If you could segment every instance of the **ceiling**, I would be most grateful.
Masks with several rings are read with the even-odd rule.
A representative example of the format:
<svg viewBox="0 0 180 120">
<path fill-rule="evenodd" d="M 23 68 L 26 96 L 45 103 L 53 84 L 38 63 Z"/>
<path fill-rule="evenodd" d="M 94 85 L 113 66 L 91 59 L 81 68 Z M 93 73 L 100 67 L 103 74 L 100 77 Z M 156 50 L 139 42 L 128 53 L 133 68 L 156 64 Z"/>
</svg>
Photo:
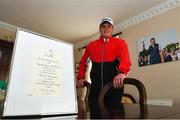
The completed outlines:
<svg viewBox="0 0 180 120">
<path fill-rule="evenodd" d="M 75 43 L 79 42 L 97 33 L 98 31 L 98 27 L 102 17 L 106 17 L 107 16 L 113 19 L 115 24 L 119 23 L 144 11 L 148 10 L 153 7 L 154 7 L 168 0 L 0 0 L 0 21 L 1 21 L 20 27 L 52 37 L 63 40 L 68 42 Z"/>
</svg>

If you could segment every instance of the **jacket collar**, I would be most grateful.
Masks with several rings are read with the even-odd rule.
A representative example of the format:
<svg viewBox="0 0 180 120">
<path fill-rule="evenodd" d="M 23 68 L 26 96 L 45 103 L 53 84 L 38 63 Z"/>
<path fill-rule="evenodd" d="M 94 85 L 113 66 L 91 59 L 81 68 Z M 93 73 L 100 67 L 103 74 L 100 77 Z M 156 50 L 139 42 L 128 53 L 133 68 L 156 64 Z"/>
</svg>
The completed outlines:
<svg viewBox="0 0 180 120">
<path fill-rule="evenodd" d="M 108 42 L 114 38 L 112 37 L 104 38 L 100 37 L 99 40 L 102 42 Z"/>
</svg>

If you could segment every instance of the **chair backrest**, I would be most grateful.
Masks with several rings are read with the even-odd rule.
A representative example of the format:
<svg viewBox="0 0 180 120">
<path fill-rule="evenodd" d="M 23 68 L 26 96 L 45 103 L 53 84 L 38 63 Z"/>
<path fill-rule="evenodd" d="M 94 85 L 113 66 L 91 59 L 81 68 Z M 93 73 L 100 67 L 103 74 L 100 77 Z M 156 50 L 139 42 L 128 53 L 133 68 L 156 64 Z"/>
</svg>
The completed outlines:
<svg viewBox="0 0 180 120">
<path fill-rule="evenodd" d="M 147 102 L 147 96 L 145 87 L 142 82 L 141 82 L 138 80 L 134 78 L 125 78 L 124 82 L 122 83 L 125 85 L 127 84 L 135 86 L 138 90 L 139 94 L 139 104 L 146 104 Z M 104 101 L 104 97 L 108 91 L 112 88 L 113 88 L 113 82 L 109 82 L 109 83 L 104 86 L 104 87 L 100 92 L 98 100 L 99 102 L 103 102 Z"/>
</svg>

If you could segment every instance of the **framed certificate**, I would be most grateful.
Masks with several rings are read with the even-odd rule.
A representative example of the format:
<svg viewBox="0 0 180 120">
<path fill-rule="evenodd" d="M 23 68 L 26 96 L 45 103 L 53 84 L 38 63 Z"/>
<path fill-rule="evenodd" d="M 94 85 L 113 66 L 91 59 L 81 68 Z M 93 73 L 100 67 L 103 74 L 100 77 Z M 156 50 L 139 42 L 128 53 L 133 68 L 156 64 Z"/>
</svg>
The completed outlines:
<svg viewBox="0 0 180 120">
<path fill-rule="evenodd" d="M 69 43 L 51 38 L 29 31 L 22 29 L 18 29 L 16 34 L 16 38 L 11 65 L 7 92 L 4 107 L 3 113 L 3 117 L 25 116 L 38 115 L 60 115 L 77 114 L 76 86 L 75 83 L 73 45 Z"/>
</svg>

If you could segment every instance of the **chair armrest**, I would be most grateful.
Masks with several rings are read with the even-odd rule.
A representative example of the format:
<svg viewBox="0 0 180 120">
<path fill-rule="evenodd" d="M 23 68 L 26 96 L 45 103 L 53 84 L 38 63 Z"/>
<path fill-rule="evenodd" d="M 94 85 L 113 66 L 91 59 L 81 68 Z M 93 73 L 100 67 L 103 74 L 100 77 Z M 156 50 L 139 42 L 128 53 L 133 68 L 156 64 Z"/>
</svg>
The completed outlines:
<svg viewBox="0 0 180 120">
<path fill-rule="evenodd" d="M 85 97 L 85 101 L 88 101 L 88 97 L 90 92 L 90 83 L 88 81 L 84 81 L 84 87 L 88 88 L 87 89 Z"/>
</svg>

